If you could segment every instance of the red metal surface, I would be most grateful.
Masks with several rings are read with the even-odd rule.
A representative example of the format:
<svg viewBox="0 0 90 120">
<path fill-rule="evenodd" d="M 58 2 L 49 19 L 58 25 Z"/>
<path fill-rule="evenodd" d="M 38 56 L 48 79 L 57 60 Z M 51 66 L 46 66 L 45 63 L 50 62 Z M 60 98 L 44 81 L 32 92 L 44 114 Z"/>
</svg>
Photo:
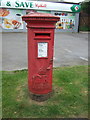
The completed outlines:
<svg viewBox="0 0 90 120">
<path fill-rule="evenodd" d="M 23 20 L 27 23 L 28 31 L 28 85 L 29 89 L 32 93 L 39 94 L 46 94 L 52 91 L 52 74 L 53 60 L 53 56 L 54 40 L 54 33 L 55 23 L 61 18 L 51 15 L 52 14 L 40 13 L 33 13 L 22 17 Z M 38 54 L 38 45 L 39 43 L 43 43 L 47 44 L 47 56 L 43 57 L 39 57 Z"/>
</svg>

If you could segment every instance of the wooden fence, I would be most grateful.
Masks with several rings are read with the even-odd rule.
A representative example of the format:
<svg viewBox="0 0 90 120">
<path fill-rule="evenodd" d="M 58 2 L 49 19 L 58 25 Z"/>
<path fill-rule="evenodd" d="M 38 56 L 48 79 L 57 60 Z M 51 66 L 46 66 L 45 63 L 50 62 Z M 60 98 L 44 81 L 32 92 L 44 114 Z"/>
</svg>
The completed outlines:
<svg viewBox="0 0 90 120">
<path fill-rule="evenodd" d="M 82 26 L 86 26 L 90 27 L 90 15 L 89 15 L 85 13 L 80 13 L 80 22 L 79 26 L 81 27 Z"/>
</svg>

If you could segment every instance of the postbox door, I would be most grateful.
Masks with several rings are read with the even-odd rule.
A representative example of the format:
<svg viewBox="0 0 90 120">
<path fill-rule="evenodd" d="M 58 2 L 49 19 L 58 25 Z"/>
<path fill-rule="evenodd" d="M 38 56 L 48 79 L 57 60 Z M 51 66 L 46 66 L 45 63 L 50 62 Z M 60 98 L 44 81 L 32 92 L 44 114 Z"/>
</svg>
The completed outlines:
<svg viewBox="0 0 90 120">
<path fill-rule="evenodd" d="M 29 64 L 33 66 L 30 66 L 30 77 L 31 77 L 29 81 L 31 86 L 30 89 L 33 92 L 37 94 L 42 94 L 47 93 L 51 91 L 52 91 L 52 75 L 53 59 L 53 48 L 54 44 L 53 35 L 54 34 L 52 30 L 48 32 L 46 31 L 41 31 L 33 32 L 34 34 L 33 44 L 31 53 L 30 58 L 31 56 L 30 61 L 31 63 Z"/>
</svg>

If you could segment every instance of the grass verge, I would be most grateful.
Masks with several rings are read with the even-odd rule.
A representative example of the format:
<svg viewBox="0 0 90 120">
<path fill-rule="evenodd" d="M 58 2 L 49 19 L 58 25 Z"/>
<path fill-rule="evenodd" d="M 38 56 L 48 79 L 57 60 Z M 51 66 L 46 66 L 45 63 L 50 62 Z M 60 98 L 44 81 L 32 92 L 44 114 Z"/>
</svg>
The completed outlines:
<svg viewBox="0 0 90 120">
<path fill-rule="evenodd" d="M 3 71 L 3 82 L 2 80 L 3 87 L 2 91 L 3 95 L 2 99 L 3 101 L 2 108 L 3 106 L 3 118 L 87 118 L 88 116 L 88 67 L 86 66 L 76 66 L 72 67 L 66 67 L 54 68 L 53 73 L 53 85 L 54 93 L 52 97 L 46 101 L 42 102 L 38 102 L 31 100 L 28 94 L 27 81 L 27 70 L 8 72 Z"/>
<path fill-rule="evenodd" d="M 82 25 L 84 26 L 80 26 L 79 29 L 81 31 L 90 31 L 90 27 L 88 26 Z"/>
</svg>

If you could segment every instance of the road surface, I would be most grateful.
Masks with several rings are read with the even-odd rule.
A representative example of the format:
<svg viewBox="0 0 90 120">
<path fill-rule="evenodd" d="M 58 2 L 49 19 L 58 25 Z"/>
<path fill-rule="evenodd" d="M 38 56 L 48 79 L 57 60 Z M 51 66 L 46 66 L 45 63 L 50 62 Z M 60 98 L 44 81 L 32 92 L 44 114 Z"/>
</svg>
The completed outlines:
<svg viewBox="0 0 90 120">
<path fill-rule="evenodd" d="M 55 33 L 55 38 L 54 55 L 54 67 L 66 66 L 83 65 L 87 65 L 88 63 L 88 33 Z M 27 33 L 2 33 L 2 70 L 5 71 L 18 70 L 23 69 L 27 69 Z"/>
</svg>

